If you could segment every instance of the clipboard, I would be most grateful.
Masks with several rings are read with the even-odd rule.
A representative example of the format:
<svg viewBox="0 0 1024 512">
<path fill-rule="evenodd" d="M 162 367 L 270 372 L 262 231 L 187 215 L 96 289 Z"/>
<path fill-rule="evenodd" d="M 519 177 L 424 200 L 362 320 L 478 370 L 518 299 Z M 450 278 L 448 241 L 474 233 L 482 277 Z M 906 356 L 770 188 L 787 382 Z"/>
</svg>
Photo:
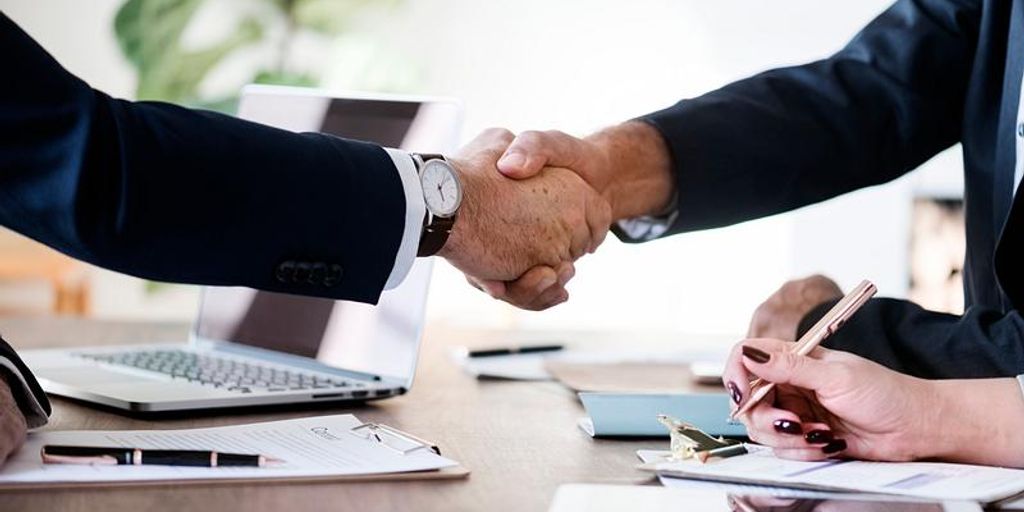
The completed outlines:
<svg viewBox="0 0 1024 512">
<path fill-rule="evenodd" d="M 8 465 L 0 469 L 0 490 L 15 490 L 184 485 L 237 485 L 254 484 L 435 480 L 467 478 L 470 471 L 455 461 L 438 457 L 441 451 L 436 444 L 390 426 L 371 422 L 361 422 L 353 415 L 347 414 L 205 429 L 153 431 L 73 432 L 44 432 L 30 437 L 25 446 L 8 461 Z M 404 457 L 415 458 L 410 466 L 424 469 L 340 474 L 326 474 L 322 466 L 291 467 L 275 472 L 275 468 L 232 468 L 227 472 L 211 473 L 211 477 L 205 478 L 199 474 L 211 468 L 189 468 L 166 466 L 106 466 L 115 470 L 106 474 L 92 467 L 58 464 L 42 464 L 38 454 L 41 444 L 66 443 L 77 438 L 81 446 L 93 439 L 111 439 L 102 436 L 113 435 L 123 442 L 135 435 L 165 436 L 169 439 L 183 439 L 190 435 L 243 436 L 254 432 L 265 437 L 272 434 L 305 436 L 285 441 L 311 443 L 303 449 L 314 450 L 320 446 L 326 447 L 321 458 L 330 458 L 331 448 L 345 454 L 373 454 L 368 458 L 386 460 L 393 467 L 401 467 Z M 47 471 L 62 471 L 78 479 L 60 478 L 45 481 L 40 474 Z M 87 477 L 92 474 L 98 475 L 95 479 L 89 480 L 75 473 L 76 468 Z M 286 474 L 298 470 L 322 474 Z M 12 474 L 23 477 L 21 481 L 12 481 Z M 175 478 L 176 474 L 184 473 L 191 476 Z M 215 445 L 209 448 L 227 451 Z M 388 451 L 382 453 L 371 445 Z M 292 461 L 301 461 L 296 454 Z M 122 474 L 131 478 L 118 478 Z M 369 460 L 366 465 L 377 463 Z M 430 456 L 420 455 L 426 451 Z"/>
<path fill-rule="evenodd" d="M 234 485 L 260 484 L 264 485 L 340 483 L 353 482 L 408 481 L 435 480 L 452 480 L 469 478 L 470 470 L 460 465 L 454 467 L 428 471 L 363 475 L 351 475 L 316 477 L 306 477 L 207 479 L 156 480 L 144 481 L 86 482 L 20 483 L 0 483 L 0 491 L 55 489 L 135 488 L 173 486 Z"/>
</svg>

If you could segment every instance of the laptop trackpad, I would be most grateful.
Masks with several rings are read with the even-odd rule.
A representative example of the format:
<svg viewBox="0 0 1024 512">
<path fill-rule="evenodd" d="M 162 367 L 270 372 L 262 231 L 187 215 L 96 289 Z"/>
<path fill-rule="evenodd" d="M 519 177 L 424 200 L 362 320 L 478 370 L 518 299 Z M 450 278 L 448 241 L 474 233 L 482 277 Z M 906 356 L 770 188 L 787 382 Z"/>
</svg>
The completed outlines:
<svg viewBox="0 0 1024 512">
<path fill-rule="evenodd" d="M 149 382 L 153 382 L 153 380 L 125 373 L 117 372 L 91 367 L 67 367 L 63 368 L 47 368 L 40 371 L 38 377 L 68 385 L 89 386 L 111 384 L 135 384 Z"/>
</svg>

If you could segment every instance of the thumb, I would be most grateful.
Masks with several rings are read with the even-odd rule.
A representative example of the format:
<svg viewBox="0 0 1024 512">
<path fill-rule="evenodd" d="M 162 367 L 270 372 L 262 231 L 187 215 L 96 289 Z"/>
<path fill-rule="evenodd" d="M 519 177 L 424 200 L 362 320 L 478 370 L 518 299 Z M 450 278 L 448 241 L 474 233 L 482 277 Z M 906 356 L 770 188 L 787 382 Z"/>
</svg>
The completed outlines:
<svg viewBox="0 0 1024 512">
<path fill-rule="evenodd" d="M 575 170 L 576 164 L 581 160 L 582 143 L 579 139 L 558 131 L 526 131 L 516 136 L 497 163 L 498 170 L 507 177 L 515 179 L 523 179 L 531 177 L 538 173 L 545 167 L 563 167 Z"/>
<path fill-rule="evenodd" d="M 834 373 L 831 363 L 819 359 L 790 352 L 792 344 L 774 340 L 759 339 L 743 341 L 743 366 L 753 374 L 771 383 L 784 384 L 815 391 L 820 390 L 833 380 L 829 376 Z"/>
</svg>

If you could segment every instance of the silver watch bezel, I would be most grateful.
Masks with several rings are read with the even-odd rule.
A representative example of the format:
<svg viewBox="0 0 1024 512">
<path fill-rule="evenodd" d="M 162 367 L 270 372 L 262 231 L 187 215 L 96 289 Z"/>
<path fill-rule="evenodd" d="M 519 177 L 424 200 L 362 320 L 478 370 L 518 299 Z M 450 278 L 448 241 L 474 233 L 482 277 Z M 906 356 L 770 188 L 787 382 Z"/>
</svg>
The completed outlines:
<svg viewBox="0 0 1024 512">
<path fill-rule="evenodd" d="M 451 163 L 443 159 L 435 158 L 421 162 L 419 170 L 419 177 L 425 206 L 428 212 L 433 216 L 443 218 L 453 218 L 458 212 L 464 198 L 464 189 L 459 174 Z M 427 194 L 426 187 L 423 181 L 426 172 L 430 166 L 439 166 L 444 167 L 455 182 L 457 193 L 457 197 L 454 205 L 450 211 L 439 212 L 434 209 L 427 198 Z"/>
</svg>

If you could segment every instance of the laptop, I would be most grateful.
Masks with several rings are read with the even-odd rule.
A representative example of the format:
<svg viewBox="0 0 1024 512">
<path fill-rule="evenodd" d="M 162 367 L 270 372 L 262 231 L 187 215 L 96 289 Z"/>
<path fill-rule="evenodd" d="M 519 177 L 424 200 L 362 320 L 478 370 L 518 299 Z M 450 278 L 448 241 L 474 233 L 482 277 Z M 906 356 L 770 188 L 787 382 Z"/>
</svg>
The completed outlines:
<svg viewBox="0 0 1024 512">
<path fill-rule="evenodd" d="M 92 347 L 27 351 L 21 354 L 47 393 L 134 412 L 160 412 L 322 402 L 375 400 L 403 394 L 411 388 L 416 367 L 432 265 L 429 259 L 418 259 L 402 284 L 383 293 L 377 305 L 266 292 L 234 287 L 202 287 L 199 309 L 186 344 Z M 239 117 L 295 131 L 319 131 L 413 151 L 435 152 L 453 150 L 461 121 L 461 104 L 445 99 L 335 93 L 301 88 L 250 86 L 243 91 Z"/>
</svg>

